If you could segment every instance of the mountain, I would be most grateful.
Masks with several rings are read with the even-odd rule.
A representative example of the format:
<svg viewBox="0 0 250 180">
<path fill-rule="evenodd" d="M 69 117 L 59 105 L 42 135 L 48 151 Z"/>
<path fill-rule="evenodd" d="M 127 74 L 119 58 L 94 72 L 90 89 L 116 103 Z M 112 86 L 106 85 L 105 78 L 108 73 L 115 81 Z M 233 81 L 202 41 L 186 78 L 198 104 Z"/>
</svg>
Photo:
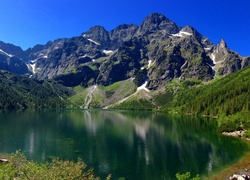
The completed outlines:
<svg viewBox="0 0 250 180">
<path fill-rule="evenodd" d="M 245 67 L 249 64 L 249 59 L 245 59 L 235 52 L 229 49 L 224 39 L 222 39 L 219 43 L 214 49 L 213 53 L 211 55 L 212 60 L 213 60 L 215 65 L 214 68 L 217 68 L 218 74 L 221 75 L 226 75 L 231 74 L 231 73 L 236 71 Z"/>
<path fill-rule="evenodd" d="M 110 31 L 101 26 L 95 26 L 78 36 L 70 38 L 64 38 L 51 41 L 44 45 L 37 45 L 24 51 L 20 47 L 0 41 L 0 109 L 53 108 L 66 107 L 116 109 L 151 110 L 184 114 L 191 114 L 215 117 L 219 117 L 218 123 L 221 131 L 247 130 L 245 136 L 250 138 L 250 124 L 249 120 L 250 112 L 250 96 L 249 92 L 250 86 L 250 57 L 243 57 L 229 48 L 223 39 L 216 45 L 190 25 L 181 27 L 161 14 L 151 13 L 139 26 L 132 24 L 123 24 Z"/>
<path fill-rule="evenodd" d="M 8 53 L 6 54 L 14 55 L 19 58 L 25 61 L 26 61 L 26 55 L 24 51 L 18 46 L 12 45 L 14 44 L 5 43 L 1 41 L 0 42 L 0 47 L 1 51 Z"/>
<path fill-rule="evenodd" d="M 250 57 L 243 57 L 229 48 L 223 38 L 216 46 L 206 37 L 190 26 L 181 27 L 163 15 L 158 13 L 151 13 L 139 26 L 132 24 L 121 24 L 109 32 L 103 26 L 95 26 L 78 36 L 70 38 L 64 38 L 51 41 L 44 45 L 38 45 L 25 51 L 19 47 L 1 42 L 0 45 L 0 69 L 7 70 L 16 74 L 25 75 L 41 80 L 52 79 L 65 86 L 73 88 L 79 86 L 90 89 L 96 86 L 104 86 L 108 87 L 117 82 L 126 82 L 132 80 L 136 87 L 144 87 L 150 91 L 160 91 L 177 79 L 179 83 L 194 80 L 200 82 L 207 82 L 220 77 L 228 75 L 248 66 L 250 62 Z M 102 95 L 106 100 L 105 91 Z M 139 96 L 146 96 L 150 92 Z"/>
<path fill-rule="evenodd" d="M 1 41 L 0 42 L 0 69 L 2 70 L 6 70 L 17 74 L 24 75 L 26 74 L 27 75 L 31 74 L 28 67 L 25 62 L 26 60 L 25 52 L 19 47 L 14 45 L 5 43 Z"/>
</svg>

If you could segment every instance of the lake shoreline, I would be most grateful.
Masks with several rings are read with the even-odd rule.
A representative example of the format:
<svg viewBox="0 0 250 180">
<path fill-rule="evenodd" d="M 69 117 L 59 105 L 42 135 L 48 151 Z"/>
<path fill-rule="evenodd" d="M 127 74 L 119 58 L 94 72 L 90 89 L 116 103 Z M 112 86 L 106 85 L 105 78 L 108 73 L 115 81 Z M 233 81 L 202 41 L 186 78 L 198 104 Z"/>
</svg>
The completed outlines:
<svg viewBox="0 0 250 180">
<path fill-rule="evenodd" d="M 241 139 L 247 142 L 249 146 L 249 151 L 248 151 L 235 163 L 227 167 L 226 167 L 212 175 L 204 178 L 208 180 L 210 179 L 217 180 L 219 180 L 232 179 L 237 176 L 241 176 L 244 174 L 250 175 L 250 138 L 247 138 L 243 137 L 245 131 L 236 131 L 232 132 L 222 132 L 222 135 L 227 136 L 229 136 Z"/>
<path fill-rule="evenodd" d="M 217 180 L 222 180 L 229 179 L 235 174 L 241 175 L 241 172 L 246 172 L 250 173 L 250 151 L 247 151 L 240 160 L 233 164 L 221 170 L 210 176 L 204 178 L 208 180 L 210 179 Z"/>
<path fill-rule="evenodd" d="M 250 138 L 243 137 L 245 136 L 244 135 L 246 131 L 244 130 L 240 130 L 240 131 L 226 132 L 222 132 L 222 135 L 236 137 L 243 139 L 250 142 Z"/>
</svg>

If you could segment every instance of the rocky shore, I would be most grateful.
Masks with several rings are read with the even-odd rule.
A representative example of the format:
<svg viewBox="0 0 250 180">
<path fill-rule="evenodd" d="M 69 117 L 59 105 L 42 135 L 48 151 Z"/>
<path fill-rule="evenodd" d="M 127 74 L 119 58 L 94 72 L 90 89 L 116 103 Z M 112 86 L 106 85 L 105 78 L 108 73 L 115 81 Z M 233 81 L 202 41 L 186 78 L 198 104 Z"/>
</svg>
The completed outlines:
<svg viewBox="0 0 250 180">
<path fill-rule="evenodd" d="M 243 171 L 240 171 L 236 173 L 229 177 L 231 178 L 228 179 L 233 180 L 250 180 L 250 169 L 247 169 Z"/>
<path fill-rule="evenodd" d="M 8 159 L 0 158 L 0 162 L 9 162 Z"/>
<path fill-rule="evenodd" d="M 241 170 L 235 173 L 228 178 L 231 180 L 250 180 L 250 169 L 244 169 L 246 170 Z M 245 131 L 239 130 L 241 131 L 228 132 L 224 132 L 222 133 L 223 135 L 236 137 L 244 139 L 250 142 L 250 138 L 246 138 L 245 139 L 244 134 L 246 131 Z"/>
<path fill-rule="evenodd" d="M 238 131 L 228 132 L 224 132 L 221 134 L 228 136 L 238 137 L 244 139 L 248 141 L 250 141 L 250 138 L 246 138 L 245 139 L 244 134 L 246 131 L 242 130 Z"/>
</svg>

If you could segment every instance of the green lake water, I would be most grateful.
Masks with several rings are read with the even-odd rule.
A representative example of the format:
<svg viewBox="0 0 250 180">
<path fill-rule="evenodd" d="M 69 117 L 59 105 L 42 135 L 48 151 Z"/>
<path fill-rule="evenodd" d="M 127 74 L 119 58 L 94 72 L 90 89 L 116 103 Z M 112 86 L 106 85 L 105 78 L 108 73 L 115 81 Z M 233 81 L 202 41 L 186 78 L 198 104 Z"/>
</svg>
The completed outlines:
<svg viewBox="0 0 250 180">
<path fill-rule="evenodd" d="M 0 112 L 0 153 L 11 153 L 20 149 L 28 158 L 38 162 L 44 162 L 49 161 L 54 157 L 58 157 L 64 160 L 75 160 L 79 157 L 87 164 L 89 168 L 93 167 L 96 175 L 105 178 L 108 174 L 112 174 L 112 179 L 116 179 L 121 178 L 141 180 L 148 179 L 175 179 L 175 174 L 189 172 L 194 175 L 199 174 L 203 176 L 207 175 L 235 162 L 248 148 L 246 143 L 238 139 L 220 135 L 216 133 L 217 124 L 215 120 L 184 116 L 172 116 L 164 114 L 145 112 L 131 111 L 71 110 L 45 110 L 41 111 L 9 112 Z"/>
</svg>

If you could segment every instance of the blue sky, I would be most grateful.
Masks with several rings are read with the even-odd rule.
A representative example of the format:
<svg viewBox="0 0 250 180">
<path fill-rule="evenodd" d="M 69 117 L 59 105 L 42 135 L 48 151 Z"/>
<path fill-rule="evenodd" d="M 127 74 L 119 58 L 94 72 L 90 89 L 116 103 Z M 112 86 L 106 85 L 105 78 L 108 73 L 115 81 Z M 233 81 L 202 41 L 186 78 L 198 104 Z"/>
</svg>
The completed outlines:
<svg viewBox="0 0 250 180">
<path fill-rule="evenodd" d="M 0 34 L 0 40 L 5 42 L 14 44 L 23 48 L 24 50 L 37 44 L 44 44 L 50 40 L 54 40 L 58 38 L 65 38 L 77 36 L 86 31 L 94 25 L 102 25 L 109 31 L 113 29 L 117 26 L 124 23 L 130 23 L 139 25 L 150 13 L 155 12 L 161 13 L 182 27 L 190 25 L 197 29 L 197 30 L 216 44 L 223 38 L 224 38 L 230 48 L 244 56 L 250 55 L 250 0 L 205 0 L 207 1 L 199 0 L 124 0 L 122 1 L 112 0 L 42 0 L 38 1 L 34 0 L 2 0 L 0 3 L 0 15 L 1 19 Z"/>
</svg>

